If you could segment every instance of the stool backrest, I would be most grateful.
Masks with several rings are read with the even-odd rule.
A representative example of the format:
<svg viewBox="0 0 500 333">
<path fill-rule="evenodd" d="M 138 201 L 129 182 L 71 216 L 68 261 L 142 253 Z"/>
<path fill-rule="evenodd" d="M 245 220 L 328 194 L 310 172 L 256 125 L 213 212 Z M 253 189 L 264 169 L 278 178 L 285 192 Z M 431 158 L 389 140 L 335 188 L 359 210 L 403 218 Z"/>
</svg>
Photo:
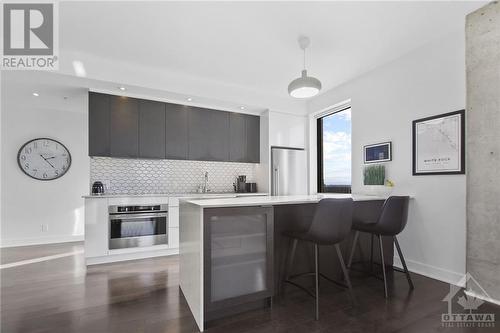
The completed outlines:
<svg viewBox="0 0 500 333">
<path fill-rule="evenodd" d="M 405 227 L 407 222 L 409 201 L 409 196 L 391 196 L 384 202 L 381 213 L 379 219 L 377 223 L 377 228 L 380 229 L 381 233 L 388 235 L 396 235 L 400 233 Z"/>
<path fill-rule="evenodd" d="M 327 198 L 319 201 L 317 205 L 314 217 L 307 233 L 312 237 L 320 241 L 334 244 L 339 242 L 346 238 L 349 234 L 352 226 L 352 222 L 353 202 L 351 198 L 339 199 Z"/>
</svg>

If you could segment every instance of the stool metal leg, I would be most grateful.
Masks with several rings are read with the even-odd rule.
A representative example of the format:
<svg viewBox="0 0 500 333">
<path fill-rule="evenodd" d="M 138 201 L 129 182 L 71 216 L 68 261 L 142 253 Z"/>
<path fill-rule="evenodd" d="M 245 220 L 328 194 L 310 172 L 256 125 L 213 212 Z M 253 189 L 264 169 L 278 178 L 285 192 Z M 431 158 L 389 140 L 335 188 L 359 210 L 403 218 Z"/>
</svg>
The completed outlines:
<svg viewBox="0 0 500 333">
<path fill-rule="evenodd" d="M 351 281 L 350 282 L 349 274 L 345 265 L 341 251 L 339 244 L 335 244 L 335 248 L 337 253 L 340 264 L 344 277 L 347 286 L 352 300 L 354 303 L 354 297 L 353 297 Z"/>
<path fill-rule="evenodd" d="M 384 290 L 385 298 L 388 298 L 387 283 L 386 274 L 384 257 L 383 248 L 382 237 L 381 235 L 377 235 L 379 240 L 380 250 L 381 262 L 383 275 L 384 285 Z"/>
<path fill-rule="evenodd" d="M 356 246 L 357 241 L 359 236 L 359 231 L 356 231 L 354 235 L 352 247 L 349 258 L 347 266 L 348 269 L 352 268 L 351 267 L 353 258 Z"/>
<path fill-rule="evenodd" d="M 290 237 L 289 244 L 289 250 L 288 250 L 286 255 L 285 262 L 284 274 L 283 278 L 280 282 L 279 289 L 280 294 L 284 296 L 285 287 L 285 283 L 289 278 L 290 276 L 295 254 L 298 241 L 297 239 L 291 239 Z"/>
<path fill-rule="evenodd" d="M 315 261 L 315 319 L 319 321 L 319 264 L 318 255 L 319 257 L 318 250 L 318 245 L 314 243 Z"/>
<path fill-rule="evenodd" d="M 373 271 L 373 248 L 374 238 L 374 234 L 371 234 L 370 252 L 370 269 L 372 273 Z"/>
<path fill-rule="evenodd" d="M 404 268 L 404 272 L 408 281 L 410 288 L 412 291 L 414 288 L 414 286 L 405 261 L 398 241 L 396 236 L 394 236 L 394 242 L 396 246 L 397 251 L 403 267 Z"/>
<path fill-rule="evenodd" d="M 291 270 L 293 265 L 294 257 L 295 257 L 296 249 L 298 241 L 297 239 L 292 239 L 291 242 L 291 249 L 289 255 L 288 261 L 285 274 L 285 280 L 288 280 L 291 274 Z"/>
</svg>

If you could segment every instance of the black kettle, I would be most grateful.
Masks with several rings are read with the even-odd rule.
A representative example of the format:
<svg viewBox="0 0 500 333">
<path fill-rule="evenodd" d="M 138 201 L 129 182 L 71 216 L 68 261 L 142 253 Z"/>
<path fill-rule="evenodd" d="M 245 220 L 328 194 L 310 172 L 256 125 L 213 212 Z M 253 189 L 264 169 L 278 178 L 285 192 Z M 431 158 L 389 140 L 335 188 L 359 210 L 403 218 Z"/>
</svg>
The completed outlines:
<svg viewBox="0 0 500 333">
<path fill-rule="evenodd" d="M 102 182 L 98 181 L 97 181 L 92 184 L 92 195 L 100 195 L 104 194 L 104 186 Z"/>
</svg>

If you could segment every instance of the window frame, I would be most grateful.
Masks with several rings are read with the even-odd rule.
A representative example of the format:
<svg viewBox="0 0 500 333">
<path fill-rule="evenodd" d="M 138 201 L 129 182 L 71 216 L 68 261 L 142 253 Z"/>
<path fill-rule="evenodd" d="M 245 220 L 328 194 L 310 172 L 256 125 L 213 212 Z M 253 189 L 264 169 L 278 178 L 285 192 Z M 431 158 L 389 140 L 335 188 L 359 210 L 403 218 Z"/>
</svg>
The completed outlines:
<svg viewBox="0 0 500 333">
<path fill-rule="evenodd" d="M 344 192 L 324 192 L 324 179 L 323 168 L 324 164 L 323 153 L 323 118 L 330 116 L 348 109 L 352 109 L 351 104 L 347 104 L 340 107 L 330 111 L 326 113 L 323 113 L 317 117 L 316 122 L 316 130 L 317 138 L 316 136 L 317 146 L 317 193 L 346 193 Z M 352 142 L 351 144 L 351 158 L 352 156 Z M 351 134 L 352 132 L 352 120 L 351 122 Z M 352 176 L 352 166 L 351 168 L 351 178 Z M 351 181 L 351 190 L 352 188 L 352 179 Z M 351 193 L 351 191 L 348 192 Z"/>
</svg>

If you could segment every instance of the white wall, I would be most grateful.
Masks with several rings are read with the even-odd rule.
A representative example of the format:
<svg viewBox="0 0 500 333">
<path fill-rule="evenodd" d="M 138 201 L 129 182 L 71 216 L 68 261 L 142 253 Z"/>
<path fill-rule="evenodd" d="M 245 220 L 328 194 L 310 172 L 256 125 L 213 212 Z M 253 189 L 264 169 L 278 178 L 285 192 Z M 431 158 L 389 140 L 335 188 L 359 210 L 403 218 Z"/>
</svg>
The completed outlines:
<svg viewBox="0 0 500 333">
<path fill-rule="evenodd" d="M 307 148 L 306 142 L 307 142 L 306 130 L 307 118 L 306 116 L 296 115 L 273 111 L 269 111 L 268 118 L 269 116 L 269 142 L 270 146 L 277 146 L 297 148 Z"/>
<path fill-rule="evenodd" d="M 409 269 L 441 280 L 456 282 L 465 272 L 465 210 L 466 180 L 464 175 L 428 176 L 412 176 L 412 139 L 411 132 L 412 120 L 465 108 L 465 48 L 463 32 L 457 32 L 418 49 L 397 60 L 320 95 L 307 103 L 310 114 L 351 98 L 352 108 L 352 178 L 354 192 L 363 191 L 362 178 L 363 161 L 362 156 L 362 145 L 392 140 L 393 144 L 393 161 L 386 164 L 388 177 L 396 183 L 393 194 L 408 194 L 414 197 L 410 206 L 408 225 L 399 238 Z M 315 150 L 311 149 L 311 169 L 315 170 Z M 311 146 L 315 145 L 315 132 L 311 131 L 310 136 Z"/>
<path fill-rule="evenodd" d="M 261 124 L 260 128 L 261 134 L 261 144 L 260 148 L 261 162 L 256 168 L 256 176 L 260 192 L 271 192 L 270 188 L 271 180 L 271 147 L 275 146 L 297 148 L 302 148 L 308 150 L 308 145 L 307 132 L 308 134 L 307 124 L 308 116 L 290 114 L 272 110 L 267 110 L 261 114 Z M 308 171 L 307 169 L 302 172 L 307 175 Z"/>
<path fill-rule="evenodd" d="M 24 245 L 77 240 L 83 240 L 84 223 L 83 200 L 81 196 L 89 191 L 89 164 L 87 148 L 87 90 L 53 85 L 45 80 L 47 74 L 11 72 L 3 72 L 2 77 L 1 150 L 1 246 Z M 27 141 L 37 137 L 47 137 L 59 140 L 68 148 L 72 156 L 72 165 L 64 176 L 56 180 L 43 182 L 35 180 L 22 173 L 17 164 L 17 154 L 20 147 Z M 39 91 L 40 97 L 31 96 L 33 91 Z M 49 230 L 42 232 L 42 224 L 47 225 Z"/>
</svg>

